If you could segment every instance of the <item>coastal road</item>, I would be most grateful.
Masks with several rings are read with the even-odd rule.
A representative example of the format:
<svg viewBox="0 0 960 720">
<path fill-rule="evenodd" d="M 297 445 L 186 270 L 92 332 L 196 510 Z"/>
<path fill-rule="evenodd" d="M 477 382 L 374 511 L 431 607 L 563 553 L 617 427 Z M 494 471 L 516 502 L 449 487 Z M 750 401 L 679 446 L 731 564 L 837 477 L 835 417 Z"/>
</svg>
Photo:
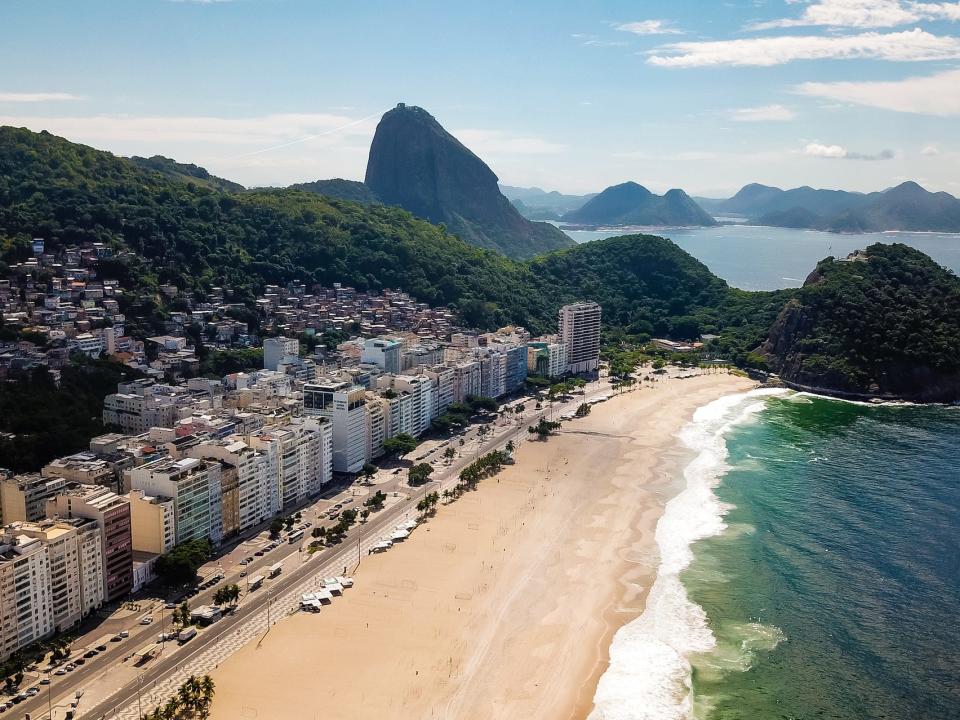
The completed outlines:
<svg viewBox="0 0 960 720">
<path fill-rule="evenodd" d="M 199 634 L 186 645 L 171 652 L 169 644 L 160 657 L 146 663 L 136 679 L 120 686 L 111 696 L 85 709 L 81 700 L 78 716 L 85 719 L 116 718 L 135 720 L 174 695 L 179 684 L 191 674 L 201 675 L 210 671 L 247 643 L 268 632 L 271 623 L 296 610 L 302 593 L 317 588 L 322 577 L 351 572 L 361 560 L 366 551 L 403 520 L 415 515 L 417 501 L 427 493 L 453 487 L 458 480 L 459 471 L 480 455 L 526 435 L 522 426 L 551 412 L 555 415 L 567 412 L 586 400 L 611 390 L 606 383 L 598 383 L 584 394 L 562 404 L 524 415 L 522 424 L 512 417 L 493 425 L 493 431 L 486 441 L 459 448 L 462 455 L 449 465 L 439 467 L 436 479 L 410 493 L 409 497 L 372 514 L 366 523 L 354 525 L 340 546 L 315 553 L 294 569 L 285 567 L 282 575 L 255 592 L 248 594 L 234 612 Z M 34 717 L 46 717 L 46 693 L 20 706 Z M 134 643 L 133 636 L 124 642 L 131 650 L 142 646 L 159 628 L 148 625 Z M 72 692 L 59 693 L 53 704 L 61 706 L 72 697 Z M 300 550 L 298 545 L 287 545 L 284 560 Z M 213 594 L 211 590 L 196 596 L 195 602 L 203 602 Z M 264 558 L 263 566 L 279 561 L 280 554 Z M 237 582 L 229 575 L 224 582 Z M 383 486 L 398 484 L 391 480 Z M 523 399 L 528 404 L 536 401 Z"/>
</svg>

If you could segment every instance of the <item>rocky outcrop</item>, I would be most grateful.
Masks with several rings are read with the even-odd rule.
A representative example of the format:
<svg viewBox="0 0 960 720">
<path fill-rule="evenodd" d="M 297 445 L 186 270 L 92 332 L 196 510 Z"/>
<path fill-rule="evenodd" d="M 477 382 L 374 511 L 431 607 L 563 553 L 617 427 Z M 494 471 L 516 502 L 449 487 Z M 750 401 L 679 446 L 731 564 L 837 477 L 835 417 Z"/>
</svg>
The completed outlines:
<svg viewBox="0 0 960 720">
<path fill-rule="evenodd" d="M 924 255 L 903 245 L 875 245 L 842 261 L 831 258 L 821 261 L 794 298 L 787 302 L 770 329 L 767 339 L 757 351 L 784 383 L 796 388 L 857 399 L 878 398 L 930 402 L 960 402 L 960 280 Z"/>
<path fill-rule="evenodd" d="M 524 258 L 575 245 L 567 235 L 551 224 L 526 220 L 499 190 L 497 177 L 485 163 L 445 130 L 431 115 L 421 108 L 400 104 L 382 117 L 371 145 L 366 174 L 366 185 L 384 203 L 398 206 L 434 223 L 443 223 L 448 230 L 470 244 L 499 251 L 514 258 Z"/>
</svg>

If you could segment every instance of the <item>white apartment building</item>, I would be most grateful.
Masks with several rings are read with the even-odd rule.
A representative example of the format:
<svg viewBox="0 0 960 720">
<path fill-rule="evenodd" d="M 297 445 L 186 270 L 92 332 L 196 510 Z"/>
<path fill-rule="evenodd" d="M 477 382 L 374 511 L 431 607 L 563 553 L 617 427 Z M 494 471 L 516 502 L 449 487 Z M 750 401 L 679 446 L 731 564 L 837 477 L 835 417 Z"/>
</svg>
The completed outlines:
<svg viewBox="0 0 960 720">
<path fill-rule="evenodd" d="M 327 418 L 332 425 L 332 443 L 333 459 L 332 468 L 334 472 L 358 473 L 369 458 L 367 449 L 369 445 L 369 416 L 365 407 L 366 400 L 365 391 L 362 387 L 341 381 L 327 381 L 304 385 L 303 393 L 304 413 L 308 416 Z"/>
<path fill-rule="evenodd" d="M 533 341 L 528 344 L 527 368 L 530 373 L 550 377 L 558 377 L 564 375 L 567 371 L 567 347 L 560 343 L 540 341 Z"/>
<path fill-rule="evenodd" d="M 404 411 L 409 415 L 403 431 L 415 437 L 427 431 L 434 416 L 434 409 L 433 386 L 430 378 L 426 375 L 397 375 L 390 379 L 392 389 L 401 395 L 409 398 L 409 409 Z"/>
<path fill-rule="evenodd" d="M 368 416 L 368 427 L 367 454 L 368 458 L 375 458 L 381 456 L 384 451 L 384 441 L 387 437 L 389 413 L 389 401 L 374 392 L 367 392 L 365 406 Z"/>
<path fill-rule="evenodd" d="M 130 470 L 131 490 L 141 490 L 147 495 L 172 499 L 174 504 L 175 545 L 195 539 L 208 538 L 216 545 L 222 541 L 221 478 L 221 467 L 219 463 L 190 458 L 176 460 L 166 457 Z"/>
<path fill-rule="evenodd" d="M 558 321 L 560 342 L 566 347 L 567 361 L 567 372 L 576 374 L 596 371 L 599 365 L 600 330 L 601 326 L 601 308 L 596 302 L 579 302 L 560 307 Z"/>
<path fill-rule="evenodd" d="M 242 532 L 271 518 L 280 508 L 280 489 L 275 470 L 276 466 L 266 454 L 257 450 L 238 438 L 233 437 L 217 442 L 204 442 L 190 449 L 187 454 L 192 457 L 218 461 L 223 464 L 236 468 L 239 487 L 239 531 Z"/>
<path fill-rule="evenodd" d="M 77 518 L 72 520 L 51 521 L 47 520 L 37 523 L 16 523 L 5 528 L 6 540 L 12 540 L 18 535 L 40 540 L 46 549 L 49 573 L 45 579 L 38 576 L 38 581 L 49 583 L 53 624 L 56 631 L 61 632 L 75 625 L 90 612 L 100 607 L 104 603 L 103 550 L 99 529 L 95 521 Z"/>
<path fill-rule="evenodd" d="M 173 398 L 166 396 L 149 396 L 121 393 L 106 395 L 104 400 L 103 421 L 105 425 L 119 427 L 126 434 L 140 434 L 154 427 L 172 427 L 177 418 L 177 407 Z"/>
<path fill-rule="evenodd" d="M 380 368 L 385 372 L 396 374 L 401 372 L 401 342 L 395 339 L 387 338 L 366 338 L 361 353 L 361 362 L 373 364 Z"/>
<path fill-rule="evenodd" d="M 431 380 L 433 405 L 432 416 L 436 417 L 445 413 L 447 409 L 454 401 L 455 370 L 451 367 L 442 365 L 438 365 L 424 370 L 424 374 Z"/>
<path fill-rule="evenodd" d="M 299 358 L 299 342 L 296 338 L 276 337 L 274 338 L 265 338 L 263 342 L 264 360 L 264 369 L 275 371 L 278 369 L 278 365 L 287 358 Z"/>
<path fill-rule="evenodd" d="M 44 543 L 39 539 L 20 534 L 5 533 L 0 541 L 0 622 L 0 657 L 6 659 L 13 653 L 54 632 L 54 624 L 51 591 L 49 580 L 49 557 Z"/>
<path fill-rule="evenodd" d="M 303 502 L 321 490 L 332 478 L 333 465 L 336 455 L 334 448 L 335 438 L 331 422 L 321 418 L 306 418 L 285 424 L 267 427 L 250 436 L 248 440 L 251 446 L 267 455 L 271 467 L 269 477 L 275 478 L 278 509 L 286 508 Z"/>
<path fill-rule="evenodd" d="M 453 368 L 454 372 L 453 391 L 453 396 L 454 402 L 464 402 L 468 396 L 480 396 L 482 387 L 480 362 L 475 361 L 466 361 L 456 363 Z"/>
</svg>

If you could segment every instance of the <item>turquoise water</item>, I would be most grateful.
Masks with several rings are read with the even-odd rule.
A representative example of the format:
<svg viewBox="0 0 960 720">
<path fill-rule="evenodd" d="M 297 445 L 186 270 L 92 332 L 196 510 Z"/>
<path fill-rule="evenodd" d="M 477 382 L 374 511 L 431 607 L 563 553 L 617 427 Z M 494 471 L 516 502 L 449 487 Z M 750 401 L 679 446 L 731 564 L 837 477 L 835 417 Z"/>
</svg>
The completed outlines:
<svg viewBox="0 0 960 720">
<path fill-rule="evenodd" d="M 661 562 L 641 615 L 617 631 L 610 648 L 610 664 L 597 686 L 591 720 L 957 720 L 960 714 L 960 407 L 867 406 L 767 389 L 721 398 L 698 410 L 679 438 L 693 452 L 655 530 Z"/>
<path fill-rule="evenodd" d="M 727 466 L 714 492 L 726 508 L 724 532 L 693 544 L 693 563 L 680 575 L 690 600 L 702 609 L 717 644 L 711 650 L 691 655 L 694 716 L 714 720 L 774 718 L 859 720 L 864 719 L 960 719 L 960 408 L 895 406 L 871 407 L 797 395 L 766 398 L 764 409 L 726 433 Z"/>
<path fill-rule="evenodd" d="M 916 233 L 889 233 L 850 235 L 791 229 L 737 225 L 725 225 L 711 228 L 648 228 L 644 230 L 619 228 L 602 231 L 571 231 L 566 233 L 579 243 L 632 232 L 647 232 L 669 238 L 706 265 L 710 270 L 733 286 L 748 290 L 767 290 L 799 286 L 819 260 L 830 255 L 843 256 L 875 242 L 900 242 L 919 249 L 944 266 L 960 274 L 960 234 Z"/>
</svg>

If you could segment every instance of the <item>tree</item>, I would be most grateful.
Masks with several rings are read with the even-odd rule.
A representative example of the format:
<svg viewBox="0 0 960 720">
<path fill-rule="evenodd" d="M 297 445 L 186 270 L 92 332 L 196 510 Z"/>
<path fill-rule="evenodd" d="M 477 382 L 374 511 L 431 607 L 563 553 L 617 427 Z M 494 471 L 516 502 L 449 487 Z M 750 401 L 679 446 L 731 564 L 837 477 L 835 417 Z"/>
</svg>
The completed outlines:
<svg viewBox="0 0 960 720">
<path fill-rule="evenodd" d="M 177 545 L 171 552 L 157 558 L 155 567 L 157 575 L 165 584 L 176 584 L 193 581 L 199 568 L 211 556 L 212 546 L 209 540 L 205 539 L 196 539 Z"/>
<path fill-rule="evenodd" d="M 378 490 L 375 494 L 366 500 L 364 504 L 372 511 L 376 511 L 381 510 L 387 497 L 383 492 Z"/>
<path fill-rule="evenodd" d="M 512 455 L 512 454 L 515 450 L 515 446 L 513 440 L 509 440 L 506 445 L 505 449 L 507 453 Z"/>
<path fill-rule="evenodd" d="M 540 440 L 545 440 L 554 431 L 560 428 L 561 424 L 560 422 L 546 420 L 545 418 L 541 418 L 536 426 L 531 426 L 527 429 L 529 433 L 537 435 Z"/>
<path fill-rule="evenodd" d="M 425 484 L 428 480 L 434 469 L 429 463 L 421 463 L 412 466 L 408 471 L 408 484 L 415 487 Z"/>
<path fill-rule="evenodd" d="M 285 524 L 283 519 L 279 516 L 275 516 L 272 520 L 269 528 L 270 536 L 274 537 L 278 536 L 283 529 Z"/>
<path fill-rule="evenodd" d="M 590 414 L 591 410 L 591 405 L 585 403 L 581 403 L 575 412 L 575 416 L 579 418 L 585 417 Z"/>
<path fill-rule="evenodd" d="M 456 456 L 456 451 L 453 447 L 448 445 L 444 451 L 443 455 L 446 460 L 448 465 L 449 465 Z"/>
<path fill-rule="evenodd" d="M 417 447 L 417 440 L 407 433 L 400 433 L 394 437 L 386 439 L 383 445 L 384 449 L 387 454 L 401 456 L 407 454 L 412 451 Z"/>
<path fill-rule="evenodd" d="M 368 484 L 371 483 L 373 478 L 376 474 L 378 470 L 376 466 L 371 463 L 366 463 L 363 465 L 362 472 L 365 480 Z"/>
<path fill-rule="evenodd" d="M 366 509 L 365 509 L 360 512 L 360 518 L 361 522 L 366 522 L 370 514 L 370 510 Z"/>
<path fill-rule="evenodd" d="M 471 396 L 466 397 L 467 404 L 474 413 L 476 413 L 482 410 L 490 412 L 496 412 L 499 406 L 496 400 L 493 398 L 482 396 Z"/>
</svg>

